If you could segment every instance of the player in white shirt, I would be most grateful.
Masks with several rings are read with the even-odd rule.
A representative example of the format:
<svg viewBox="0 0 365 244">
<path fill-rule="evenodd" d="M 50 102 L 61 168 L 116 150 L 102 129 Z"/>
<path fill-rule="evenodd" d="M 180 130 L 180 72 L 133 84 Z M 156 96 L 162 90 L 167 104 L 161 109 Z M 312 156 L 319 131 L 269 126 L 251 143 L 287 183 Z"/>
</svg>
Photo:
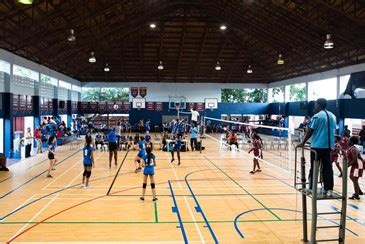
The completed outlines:
<svg viewBox="0 0 365 244">
<path fill-rule="evenodd" d="M 194 126 L 197 126 L 198 118 L 200 115 L 198 111 L 197 112 L 195 108 L 194 108 L 190 110 L 191 112 L 191 121 Z"/>
</svg>

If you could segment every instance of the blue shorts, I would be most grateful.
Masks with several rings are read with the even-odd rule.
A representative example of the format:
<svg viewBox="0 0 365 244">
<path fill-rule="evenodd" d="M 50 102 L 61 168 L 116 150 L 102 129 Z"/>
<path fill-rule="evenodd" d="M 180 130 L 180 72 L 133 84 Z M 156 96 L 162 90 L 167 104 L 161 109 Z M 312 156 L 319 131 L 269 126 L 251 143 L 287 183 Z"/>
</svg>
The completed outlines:
<svg viewBox="0 0 365 244">
<path fill-rule="evenodd" d="M 92 164 L 84 164 L 84 167 L 92 167 Z"/>
<path fill-rule="evenodd" d="M 144 171 L 143 174 L 146 175 L 154 175 L 154 167 L 148 166 L 146 167 L 144 167 Z"/>
<path fill-rule="evenodd" d="M 145 155 L 145 153 L 141 151 L 140 151 L 137 156 L 140 158 L 143 158 Z"/>
</svg>

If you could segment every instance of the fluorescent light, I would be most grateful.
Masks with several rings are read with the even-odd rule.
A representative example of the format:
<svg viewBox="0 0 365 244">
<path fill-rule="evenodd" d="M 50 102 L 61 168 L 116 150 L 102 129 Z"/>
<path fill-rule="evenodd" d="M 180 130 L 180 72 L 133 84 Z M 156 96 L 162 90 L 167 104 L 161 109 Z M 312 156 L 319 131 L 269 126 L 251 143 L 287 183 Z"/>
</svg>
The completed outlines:
<svg viewBox="0 0 365 244">
<path fill-rule="evenodd" d="M 162 61 L 160 61 L 158 67 L 157 66 L 158 70 L 163 70 L 164 68 Z"/>
<path fill-rule="evenodd" d="M 106 63 L 104 70 L 105 72 L 109 72 L 110 70 L 109 65 L 108 67 L 108 63 Z"/>
<path fill-rule="evenodd" d="M 70 34 L 67 38 L 67 39 L 69 42 L 73 42 L 76 41 L 76 38 L 74 34 L 74 30 L 72 29 L 70 29 Z"/>
<path fill-rule="evenodd" d="M 253 73 L 253 71 L 251 67 L 251 65 L 249 65 L 247 71 L 248 75 L 249 74 Z"/>
<path fill-rule="evenodd" d="M 326 49 L 330 49 L 334 48 L 334 43 L 332 39 L 331 38 L 331 34 L 327 34 L 326 36 L 326 40 L 324 44 L 324 48 Z"/>
<path fill-rule="evenodd" d="M 280 55 L 279 53 L 277 63 L 279 65 L 281 65 L 285 63 L 283 58 L 281 53 Z"/>
<path fill-rule="evenodd" d="M 156 28 L 156 24 L 155 23 L 151 23 L 150 26 L 151 30 L 152 29 Z"/>
<path fill-rule="evenodd" d="M 217 61 L 215 68 L 216 71 L 220 71 L 221 69 L 221 67 L 219 61 Z"/>
<path fill-rule="evenodd" d="M 220 28 L 222 30 L 226 30 L 228 28 L 224 25 L 221 25 Z"/>
<path fill-rule="evenodd" d="M 18 2 L 24 4 L 28 4 L 29 5 L 33 3 L 33 0 L 18 0 Z"/>
<path fill-rule="evenodd" d="M 89 61 L 91 63 L 95 63 L 96 61 L 96 59 L 93 51 L 92 53 L 91 51 Z"/>
</svg>

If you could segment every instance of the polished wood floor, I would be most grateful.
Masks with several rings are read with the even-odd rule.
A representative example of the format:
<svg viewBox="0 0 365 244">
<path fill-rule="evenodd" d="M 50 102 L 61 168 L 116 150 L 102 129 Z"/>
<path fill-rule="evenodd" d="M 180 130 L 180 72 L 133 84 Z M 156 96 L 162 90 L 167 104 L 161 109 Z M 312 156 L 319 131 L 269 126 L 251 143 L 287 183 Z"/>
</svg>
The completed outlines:
<svg viewBox="0 0 365 244">
<path fill-rule="evenodd" d="M 254 175 L 248 174 L 252 167 L 252 160 L 246 153 L 222 149 L 215 140 L 206 139 L 204 143 L 206 150 L 201 152 L 181 152 L 182 165 L 170 164 L 171 153 L 154 150 L 157 158 L 156 178 L 158 202 L 153 203 L 149 186 L 145 202 L 139 201 L 142 182 L 142 173 L 134 173 L 134 159 L 137 151 L 119 152 L 118 166 L 109 170 L 107 152 L 95 152 L 96 167 L 93 171 L 89 190 L 80 188 L 82 169 L 82 154 L 80 148 L 82 141 L 72 149 L 69 145 L 59 147 L 57 153 L 59 161 L 53 174 L 54 178 L 45 178 L 48 165 L 46 154 L 38 155 L 11 166 L 9 173 L 0 172 L 0 241 L 13 243 L 28 242 L 38 243 L 43 242 L 88 242 L 181 243 L 185 242 L 200 243 L 279 243 L 300 243 L 302 237 L 301 196 L 293 187 L 293 175 L 275 166 L 262 162 L 263 171 Z M 365 243 L 365 197 L 360 201 L 348 201 L 346 243 Z M 340 207 L 340 201 L 331 200 L 320 202 L 320 211 L 332 211 Z M 336 238 L 337 230 L 318 230 L 318 238 Z M 319 225 L 328 225 L 338 222 L 338 217 L 327 216 L 319 220 Z M 277 160 L 268 153 L 264 156 L 266 161 Z M 349 184 L 349 194 L 353 192 L 352 184 Z M 341 181 L 336 178 L 336 189 Z M 360 179 L 364 189 L 364 179 Z M 110 195 L 106 194 L 111 186 Z"/>
</svg>

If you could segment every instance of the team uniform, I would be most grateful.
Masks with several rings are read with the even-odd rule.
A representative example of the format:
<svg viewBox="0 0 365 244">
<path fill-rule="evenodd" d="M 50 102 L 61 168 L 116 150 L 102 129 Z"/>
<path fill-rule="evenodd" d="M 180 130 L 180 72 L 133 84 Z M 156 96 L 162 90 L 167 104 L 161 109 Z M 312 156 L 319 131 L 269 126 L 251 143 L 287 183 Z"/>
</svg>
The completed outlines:
<svg viewBox="0 0 365 244">
<path fill-rule="evenodd" d="M 144 137 L 146 142 L 150 142 L 151 140 L 151 136 L 148 134 L 146 134 L 145 137 Z"/>
<path fill-rule="evenodd" d="M 114 131 L 110 131 L 108 134 L 107 138 L 109 145 L 109 151 L 114 151 L 118 149 L 117 140 L 116 135 Z"/>
<path fill-rule="evenodd" d="M 92 166 L 92 160 L 91 155 L 93 150 L 94 152 L 95 148 L 90 145 L 88 145 L 83 148 L 83 163 L 85 167 L 89 167 Z"/>
<path fill-rule="evenodd" d="M 338 162 L 338 160 L 339 154 L 342 148 L 340 143 L 336 143 L 334 148 L 331 152 L 331 153 L 332 162 Z"/>
<path fill-rule="evenodd" d="M 56 147 L 56 143 L 54 142 L 53 142 L 49 145 L 48 150 L 49 148 L 48 159 L 51 160 L 55 159 L 55 153 L 56 155 L 55 151 Z"/>
<path fill-rule="evenodd" d="M 360 159 L 356 160 L 355 161 L 351 166 L 350 172 L 350 176 L 357 177 L 362 177 L 365 166 L 365 164 L 364 160 Z M 359 153 L 358 150 L 355 146 L 351 146 L 347 151 L 346 154 L 347 152 L 348 161 L 351 162 L 353 161 L 353 153 L 352 155 L 353 150 L 356 150 L 356 155 L 360 154 Z"/>
<path fill-rule="evenodd" d="M 143 158 L 145 167 L 144 168 L 143 174 L 147 176 L 148 175 L 154 175 L 155 171 L 154 173 L 155 161 L 155 155 L 153 154 L 151 154 L 150 157 L 148 155 L 144 155 Z"/>
<path fill-rule="evenodd" d="M 261 143 L 259 139 L 253 139 L 252 141 L 252 145 L 254 156 L 257 157 L 262 158 L 262 152 Z"/>
<path fill-rule="evenodd" d="M 145 142 L 144 140 L 140 140 L 138 143 L 139 149 L 138 155 L 137 156 L 142 159 L 143 159 L 146 154 L 146 149 Z"/>
</svg>

